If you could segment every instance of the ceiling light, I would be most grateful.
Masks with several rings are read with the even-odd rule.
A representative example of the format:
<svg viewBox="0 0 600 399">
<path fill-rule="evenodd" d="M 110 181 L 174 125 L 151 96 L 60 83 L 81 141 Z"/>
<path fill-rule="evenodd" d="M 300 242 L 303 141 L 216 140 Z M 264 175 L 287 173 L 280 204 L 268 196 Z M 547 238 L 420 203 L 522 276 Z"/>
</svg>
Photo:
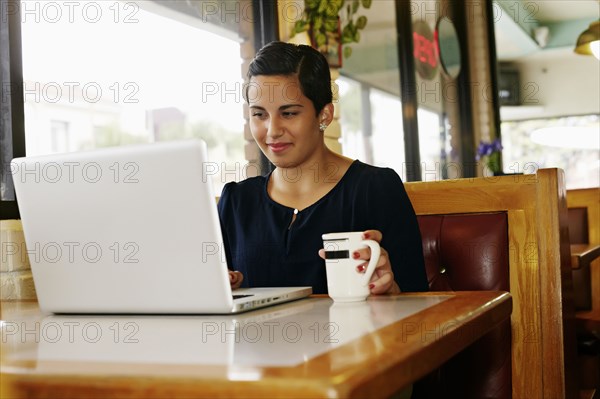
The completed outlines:
<svg viewBox="0 0 600 399">
<path fill-rule="evenodd" d="M 531 141 L 541 145 L 555 147 L 594 150 L 600 150 L 600 126 L 596 125 L 590 126 L 561 126 L 541 128 L 533 131 L 530 136 Z"/>
<path fill-rule="evenodd" d="M 586 55 L 593 55 L 600 60 L 600 20 L 591 23 L 587 30 L 581 33 L 577 40 L 576 47 L 574 51 L 579 54 Z"/>
</svg>

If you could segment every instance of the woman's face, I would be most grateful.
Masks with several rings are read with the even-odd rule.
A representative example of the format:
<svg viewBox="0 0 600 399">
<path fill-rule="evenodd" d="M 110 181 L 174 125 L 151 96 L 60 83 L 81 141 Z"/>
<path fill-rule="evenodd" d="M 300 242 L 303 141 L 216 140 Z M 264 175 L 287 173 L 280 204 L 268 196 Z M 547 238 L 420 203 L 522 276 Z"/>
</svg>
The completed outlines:
<svg viewBox="0 0 600 399">
<path fill-rule="evenodd" d="M 324 122 L 329 124 L 331 120 L 332 106 L 328 104 L 318 116 L 313 104 L 302 92 L 297 76 L 268 76 L 260 75 L 251 78 L 248 89 L 249 121 L 251 132 L 255 140 L 265 155 L 275 166 L 283 168 L 296 167 L 309 164 L 316 151 L 324 147 L 323 133 L 319 131 L 319 123 Z"/>
</svg>

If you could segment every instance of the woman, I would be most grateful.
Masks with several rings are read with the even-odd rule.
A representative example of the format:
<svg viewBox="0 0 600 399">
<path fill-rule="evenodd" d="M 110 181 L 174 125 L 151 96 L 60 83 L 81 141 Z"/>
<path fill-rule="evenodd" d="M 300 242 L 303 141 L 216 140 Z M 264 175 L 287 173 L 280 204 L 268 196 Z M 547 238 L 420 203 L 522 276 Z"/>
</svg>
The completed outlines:
<svg viewBox="0 0 600 399">
<path fill-rule="evenodd" d="M 310 46 L 273 42 L 263 47 L 249 66 L 249 81 L 245 94 L 249 109 L 249 124 L 253 137 L 264 154 L 276 168 L 266 176 L 250 178 L 238 183 L 228 183 L 224 188 L 218 205 L 228 263 L 236 270 L 229 273 L 232 286 L 313 286 L 313 293 L 328 293 L 321 236 L 326 232 L 363 231 L 365 237 L 380 242 L 381 256 L 370 283 L 370 293 L 375 294 L 397 293 L 403 291 L 426 291 L 428 287 L 424 265 L 420 234 L 415 214 L 399 177 L 392 169 L 375 167 L 337 154 L 327 148 L 324 141 L 324 131 L 331 122 L 334 114 L 329 66 L 324 56 Z M 354 252 L 353 257 L 365 261 L 358 270 L 362 272 L 370 257 L 369 248 Z"/>
</svg>

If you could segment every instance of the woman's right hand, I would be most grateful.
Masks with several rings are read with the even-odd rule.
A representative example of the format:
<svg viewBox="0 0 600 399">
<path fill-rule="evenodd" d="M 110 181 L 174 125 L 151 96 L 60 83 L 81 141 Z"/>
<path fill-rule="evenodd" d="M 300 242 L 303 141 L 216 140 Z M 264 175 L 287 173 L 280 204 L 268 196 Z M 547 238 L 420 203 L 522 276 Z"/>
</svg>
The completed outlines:
<svg viewBox="0 0 600 399">
<path fill-rule="evenodd" d="M 236 289 L 240 287 L 242 283 L 244 278 L 242 273 L 238 271 L 233 271 L 229 270 L 229 278 L 231 286 L 231 288 L 235 290 Z"/>
</svg>

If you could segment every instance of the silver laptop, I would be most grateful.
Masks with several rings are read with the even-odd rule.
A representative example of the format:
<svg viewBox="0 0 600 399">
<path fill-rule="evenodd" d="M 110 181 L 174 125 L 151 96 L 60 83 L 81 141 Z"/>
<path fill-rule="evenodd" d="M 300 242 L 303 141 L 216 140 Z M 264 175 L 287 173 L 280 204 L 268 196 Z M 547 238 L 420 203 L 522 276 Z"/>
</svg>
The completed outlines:
<svg viewBox="0 0 600 399">
<path fill-rule="evenodd" d="M 206 145 L 202 140 L 183 140 L 14 159 L 11 168 L 38 300 L 42 311 L 57 313 L 208 314 L 236 313 L 305 297 L 312 293 L 311 287 L 257 288 L 231 290 L 212 180 L 206 171 L 213 171 L 215 165 L 208 163 Z"/>
</svg>

